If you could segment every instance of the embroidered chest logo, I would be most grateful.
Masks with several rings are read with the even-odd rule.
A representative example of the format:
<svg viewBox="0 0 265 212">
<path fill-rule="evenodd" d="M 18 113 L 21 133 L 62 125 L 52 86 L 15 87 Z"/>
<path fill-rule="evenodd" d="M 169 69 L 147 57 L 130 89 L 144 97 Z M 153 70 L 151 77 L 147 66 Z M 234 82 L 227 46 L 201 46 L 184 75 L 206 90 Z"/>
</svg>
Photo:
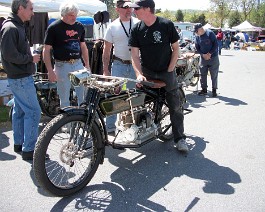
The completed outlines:
<svg viewBox="0 0 265 212">
<path fill-rule="evenodd" d="M 66 35 L 70 37 L 72 37 L 76 35 L 77 33 L 78 35 L 78 32 L 73 30 L 66 30 Z"/>
<path fill-rule="evenodd" d="M 157 31 L 156 31 L 154 32 L 153 33 L 153 37 L 155 41 L 154 43 L 162 43 L 161 36 L 161 32 Z"/>
</svg>

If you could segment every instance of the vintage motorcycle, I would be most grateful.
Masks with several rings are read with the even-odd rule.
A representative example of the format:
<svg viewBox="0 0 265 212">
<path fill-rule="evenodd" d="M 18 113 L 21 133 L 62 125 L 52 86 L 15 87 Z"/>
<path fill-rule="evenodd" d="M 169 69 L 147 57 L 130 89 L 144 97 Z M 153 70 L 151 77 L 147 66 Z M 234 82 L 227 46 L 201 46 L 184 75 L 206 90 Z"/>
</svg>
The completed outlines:
<svg viewBox="0 0 265 212">
<path fill-rule="evenodd" d="M 180 83 L 184 86 L 196 86 L 198 83 L 200 75 L 199 72 L 199 63 L 200 55 L 195 53 L 195 50 L 189 42 L 187 45 L 180 49 L 180 57 L 179 57 L 175 68 L 177 75 L 177 79 L 178 83 Z"/>
<path fill-rule="evenodd" d="M 49 122 L 39 136 L 34 152 L 33 169 L 37 180 L 40 186 L 50 193 L 57 196 L 68 196 L 84 188 L 91 180 L 97 171 L 99 164 L 103 164 L 106 145 L 117 149 L 132 148 L 138 148 L 158 138 L 164 141 L 170 141 L 173 137 L 168 106 L 165 100 L 166 93 L 164 89 L 165 83 L 158 81 L 139 81 L 126 78 L 89 74 L 85 71 L 78 72 L 72 72 L 70 77 L 73 84 L 83 84 L 86 88 L 86 93 L 84 102 L 78 107 L 68 107 L 61 111 L 61 113 Z M 118 114 L 117 126 L 117 130 L 114 136 L 109 136 L 106 129 L 104 118 L 113 114 Z M 133 81 L 141 84 L 141 88 L 131 89 L 124 89 L 127 81 Z M 184 92 L 181 87 L 178 90 L 182 105 L 186 101 Z M 44 157 L 48 154 L 49 158 Z"/>
<path fill-rule="evenodd" d="M 47 116 L 52 118 L 59 114 L 60 106 L 60 101 L 59 97 L 57 93 L 57 83 L 55 82 L 51 82 L 48 80 L 47 73 L 40 73 L 38 72 L 34 74 L 34 84 L 36 89 L 37 97 L 39 103 L 41 108 L 42 114 L 42 115 Z M 77 98 L 74 91 L 74 90 L 73 86 L 70 90 L 70 104 L 73 105 L 77 105 Z M 6 105 L 10 107 L 9 114 L 9 118 L 12 122 L 12 117 L 14 101 L 13 97 Z"/>
<path fill-rule="evenodd" d="M 57 90 L 57 86 L 56 82 L 49 82 L 47 78 L 47 74 L 43 73 L 37 73 L 33 75 L 34 79 L 34 84 L 36 89 L 38 102 L 39 102 L 41 109 L 43 115 L 51 117 L 54 117 L 59 114 L 60 104 L 59 95 L 58 97 Z M 10 107 L 9 114 L 9 118 L 12 122 L 12 117 L 14 102 L 14 98 L 12 98 L 6 105 Z"/>
</svg>

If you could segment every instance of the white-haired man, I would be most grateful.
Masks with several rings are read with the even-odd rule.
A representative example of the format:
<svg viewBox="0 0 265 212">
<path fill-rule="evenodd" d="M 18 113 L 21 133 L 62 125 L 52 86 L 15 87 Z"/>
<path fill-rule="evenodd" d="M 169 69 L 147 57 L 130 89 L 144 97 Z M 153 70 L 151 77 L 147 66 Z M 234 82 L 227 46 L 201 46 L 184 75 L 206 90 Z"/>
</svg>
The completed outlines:
<svg viewBox="0 0 265 212">
<path fill-rule="evenodd" d="M 68 73 L 74 71 L 83 69 L 83 61 L 85 66 L 85 67 L 89 69 L 89 59 L 88 50 L 84 39 L 85 33 L 84 27 L 81 23 L 76 21 L 77 15 L 79 11 L 78 7 L 75 3 L 63 2 L 60 7 L 61 19 L 54 22 L 49 26 L 46 32 L 44 42 L 44 53 L 43 51 L 44 60 L 48 73 L 49 80 L 53 82 L 57 80 L 57 91 L 59 95 L 60 99 L 60 106 L 62 107 L 69 106 L 69 98 L 71 85 L 68 77 Z M 78 105 L 83 101 L 83 87 L 76 87 L 75 89 L 78 99 Z M 53 50 L 53 55 L 55 60 L 54 69 L 51 60 L 51 50 Z M 83 60 L 82 63 L 81 56 Z"/>
</svg>

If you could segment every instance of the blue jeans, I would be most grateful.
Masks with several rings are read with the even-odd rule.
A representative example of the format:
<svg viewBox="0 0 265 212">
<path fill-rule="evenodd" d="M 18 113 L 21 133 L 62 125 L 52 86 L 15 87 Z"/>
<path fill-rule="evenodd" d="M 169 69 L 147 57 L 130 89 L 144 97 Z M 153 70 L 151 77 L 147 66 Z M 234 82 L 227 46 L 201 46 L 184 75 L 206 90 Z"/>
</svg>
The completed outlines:
<svg viewBox="0 0 265 212">
<path fill-rule="evenodd" d="M 14 96 L 14 104 L 12 118 L 12 123 L 14 143 L 16 145 L 22 145 L 22 151 L 26 152 L 33 151 L 38 137 L 38 127 L 41 115 L 41 111 L 39 103 L 37 99 L 36 89 L 34 85 L 34 81 L 32 76 L 18 79 L 8 79 L 9 85 Z"/>
<path fill-rule="evenodd" d="M 184 115 L 181 109 L 180 100 L 180 98 L 177 89 L 178 91 L 178 85 L 177 81 L 176 72 L 175 71 L 171 72 L 154 72 L 143 67 L 142 66 L 142 70 L 144 75 L 147 79 L 155 79 L 160 80 L 166 83 L 165 90 L 167 91 L 166 96 L 166 101 L 168 104 L 169 111 L 170 115 L 170 119 L 172 124 L 172 129 L 174 136 L 174 141 L 177 142 L 181 139 L 186 139 L 186 135 L 184 133 Z"/>
<path fill-rule="evenodd" d="M 221 54 L 221 50 L 223 45 L 223 41 L 221 40 L 217 40 L 218 44 L 218 50 L 220 56 Z"/>
<path fill-rule="evenodd" d="M 112 64 L 111 75 L 114 76 L 128 78 L 136 79 L 136 76 L 133 68 L 131 64 L 130 65 L 122 63 L 121 61 L 115 60 L 114 60 Z M 117 115 L 112 115 L 106 118 L 106 123 L 107 129 L 112 129 L 116 128 L 115 123 L 117 119 Z M 130 88 L 135 88 L 135 82 L 128 82 L 126 86 L 126 88 L 132 89 Z"/>
<path fill-rule="evenodd" d="M 212 83 L 212 89 L 217 89 L 218 87 L 217 82 L 218 84 L 218 80 L 219 64 L 219 57 L 217 56 L 215 57 L 214 57 L 209 60 L 205 60 L 201 58 L 200 61 L 200 66 L 201 78 L 200 80 L 201 84 L 201 88 L 207 90 L 208 85 L 207 84 L 207 75 L 209 70 L 210 72 Z"/>
<path fill-rule="evenodd" d="M 64 62 L 60 62 L 56 61 L 55 64 L 54 70 L 56 74 L 57 80 L 57 92 L 59 96 L 60 100 L 60 104 L 61 108 L 71 105 L 69 100 L 70 96 L 71 83 L 68 76 L 69 73 L 75 71 L 85 69 L 81 60 L 79 60 L 74 63 L 73 64 Z M 74 87 L 78 100 L 78 105 L 83 102 L 84 87 L 82 86 L 76 86 Z"/>
</svg>

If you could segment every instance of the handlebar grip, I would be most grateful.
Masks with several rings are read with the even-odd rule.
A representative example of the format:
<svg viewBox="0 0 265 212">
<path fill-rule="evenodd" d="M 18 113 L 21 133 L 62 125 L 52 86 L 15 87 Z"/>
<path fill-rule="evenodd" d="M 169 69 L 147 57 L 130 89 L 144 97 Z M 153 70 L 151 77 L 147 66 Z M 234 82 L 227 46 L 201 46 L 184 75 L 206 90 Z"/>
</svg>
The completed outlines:
<svg viewBox="0 0 265 212">
<path fill-rule="evenodd" d="M 140 84 L 150 87 L 154 87 L 155 83 L 154 82 L 146 81 L 140 81 Z"/>
</svg>

